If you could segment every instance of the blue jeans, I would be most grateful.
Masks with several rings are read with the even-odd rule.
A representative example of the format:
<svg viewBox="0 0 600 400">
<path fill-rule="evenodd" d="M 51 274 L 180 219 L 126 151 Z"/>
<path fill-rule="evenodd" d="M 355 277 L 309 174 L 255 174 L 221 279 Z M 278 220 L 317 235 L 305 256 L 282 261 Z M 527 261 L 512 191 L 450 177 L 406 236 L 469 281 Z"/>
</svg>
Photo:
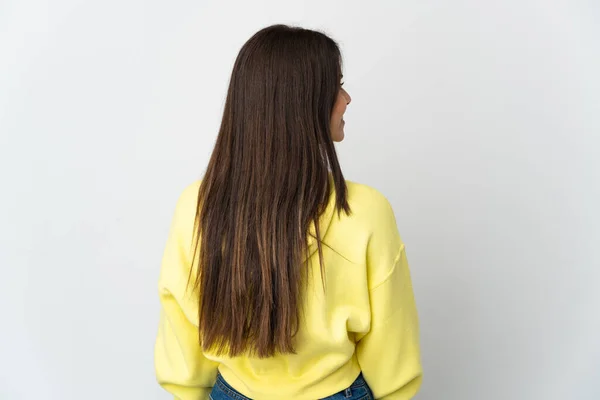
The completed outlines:
<svg viewBox="0 0 600 400">
<path fill-rule="evenodd" d="M 351 386 L 337 393 L 320 400 L 373 400 L 374 398 L 372 393 L 368 385 L 364 379 L 361 373 Z M 210 400 L 252 400 L 241 394 L 231 387 L 224 379 L 220 373 L 218 372 L 216 382 L 209 396 Z"/>
</svg>

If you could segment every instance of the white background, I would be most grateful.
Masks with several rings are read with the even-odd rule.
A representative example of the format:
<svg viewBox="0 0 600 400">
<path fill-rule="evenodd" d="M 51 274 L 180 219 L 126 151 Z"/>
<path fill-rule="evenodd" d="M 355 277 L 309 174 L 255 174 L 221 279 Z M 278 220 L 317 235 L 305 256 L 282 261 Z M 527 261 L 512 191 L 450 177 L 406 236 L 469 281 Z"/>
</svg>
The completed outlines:
<svg viewBox="0 0 600 400">
<path fill-rule="evenodd" d="M 346 178 L 375 186 L 391 200 L 409 256 L 420 315 L 425 376 L 419 399 L 447 400 L 562 399 L 600 399 L 600 256 L 596 249 L 600 241 L 600 5 L 596 1 L 472 0 L 438 1 L 147 1 L 0 0 L 0 399 L 168 399 L 155 382 L 152 354 L 158 319 L 157 279 L 163 248 L 176 199 L 185 186 L 201 176 L 216 136 L 230 71 L 239 47 L 259 28 L 279 21 L 324 30 L 340 42 L 345 58 L 345 82 L 353 100 L 346 114 L 346 141 L 338 146 Z"/>
</svg>

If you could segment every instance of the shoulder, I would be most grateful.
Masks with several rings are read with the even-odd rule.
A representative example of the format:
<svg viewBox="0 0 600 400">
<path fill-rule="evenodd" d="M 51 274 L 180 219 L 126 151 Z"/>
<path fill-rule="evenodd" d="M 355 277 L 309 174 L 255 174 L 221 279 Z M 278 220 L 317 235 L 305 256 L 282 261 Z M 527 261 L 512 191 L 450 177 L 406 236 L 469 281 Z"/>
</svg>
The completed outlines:
<svg viewBox="0 0 600 400">
<path fill-rule="evenodd" d="M 198 180 L 184 187 L 181 191 L 178 198 L 176 208 L 177 212 L 188 212 L 191 207 L 195 210 L 198 198 L 198 192 L 202 181 Z"/>
<path fill-rule="evenodd" d="M 395 265 L 398 256 L 403 247 L 403 243 L 398 228 L 394 211 L 390 202 L 386 196 L 378 190 L 369 186 L 352 182 L 347 182 L 348 192 L 348 199 L 351 210 L 346 231 L 362 232 L 357 242 L 353 243 L 352 253 L 354 257 L 359 256 L 366 257 L 369 286 L 374 287 L 388 276 L 391 268 Z"/>
<path fill-rule="evenodd" d="M 348 193 L 356 200 L 363 200 L 361 199 L 370 200 L 374 200 L 380 202 L 387 202 L 387 198 L 385 197 L 383 193 L 373 187 L 369 186 L 365 184 L 354 182 L 346 179 L 346 184 L 348 189 Z"/>
<path fill-rule="evenodd" d="M 350 209 L 350 214 L 340 213 L 333 219 L 328 236 L 328 244 L 342 252 L 346 258 L 357 260 L 364 258 L 364 252 L 368 249 L 376 251 L 379 246 L 398 246 L 401 242 L 393 209 L 390 202 L 382 192 L 370 186 L 346 180 L 347 190 L 347 198 Z"/>
<path fill-rule="evenodd" d="M 370 186 L 363 184 L 350 181 L 346 181 L 348 192 L 348 202 L 352 211 L 352 215 L 356 218 L 366 218 L 376 226 L 391 221 L 395 222 L 395 215 L 391 204 L 387 197 L 380 191 Z"/>
<path fill-rule="evenodd" d="M 388 246 L 397 247 L 401 245 L 402 241 L 399 232 L 396 217 L 392 205 L 386 196 L 378 190 L 372 187 L 362 184 L 351 182 L 347 182 L 348 192 L 348 199 L 351 210 L 351 214 L 349 218 L 350 225 L 356 229 L 364 231 L 368 236 L 368 247 L 375 250 L 381 246 Z"/>
<path fill-rule="evenodd" d="M 200 186 L 201 182 L 202 181 L 198 180 L 186 186 L 181 192 L 178 201 L 178 205 L 187 206 L 191 203 L 196 205 L 198 197 L 198 193 Z"/>
<path fill-rule="evenodd" d="M 187 203 L 191 202 L 196 203 L 201 182 L 201 180 L 197 180 L 189 184 L 185 187 L 183 189 L 180 193 L 179 200 L 178 198 L 178 203 Z"/>
<path fill-rule="evenodd" d="M 185 187 L 180 191 L 176 205 L 173 221 L 174 228 L 179 229 L 183 229 L 187 232 L 194 223 L 198 199 L 198 193 L 201 181 L 199 180 L 185 186 Z"/>
</svg>

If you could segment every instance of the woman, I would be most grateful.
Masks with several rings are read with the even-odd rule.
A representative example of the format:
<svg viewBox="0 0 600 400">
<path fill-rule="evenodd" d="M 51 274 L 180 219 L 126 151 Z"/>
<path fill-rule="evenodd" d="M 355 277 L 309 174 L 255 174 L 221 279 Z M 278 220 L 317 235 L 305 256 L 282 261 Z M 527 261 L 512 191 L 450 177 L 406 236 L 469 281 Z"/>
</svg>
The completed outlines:
<svg viewBox="0 0 600 400">
<path fill-rule="evenodd" d="M 155 363 L 158 382 L 178 399 L 274 399 L 409 399 L 417 392 L 421 381 L 417 316 L 406 256 L 389 202 L 377 190 L 344 180 L 333 143 L 344 139 L 344 111 L 352 99 L 342 87 L 341 58 L 337 44 L 323 33 L 278 25 L 259 30 L 241 49 L 234 66 L 217 141 L 203 180 L 188 187 L 178 201 L 163 259 L 159 282 L 162 310 L 155 350 Z"/>
</svg>

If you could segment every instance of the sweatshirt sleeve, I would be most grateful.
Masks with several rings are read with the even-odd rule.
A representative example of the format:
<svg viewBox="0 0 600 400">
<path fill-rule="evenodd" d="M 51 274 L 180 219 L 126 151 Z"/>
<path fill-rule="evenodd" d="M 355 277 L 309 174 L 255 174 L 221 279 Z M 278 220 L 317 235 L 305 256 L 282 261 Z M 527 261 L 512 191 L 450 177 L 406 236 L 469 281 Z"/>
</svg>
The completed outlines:
<svg viewBox="0 0 600 400">
<path fill-rule="evenodd" d="M 206 358 L 203 354 L 198 337 L 198 297 L 187 284 L 191 266 L 191 248 L 198 184 L 187 187 L 178 201 L 163 256 L 159 280 L 159 297 L 161 306 L 158 332 L 155 344 L 155 370 L 158 383 L 176 399 L 187 400 L 202 400 L 207 399 L 215 381 L 218 364 Z M 192 274 L 191 283 L 195 276 Z"/>
<path fill-rule="evenodd" d="M 377 399 L 396 400 L 409 400 L 419 391 L 422 378 L 422 370 L 420 354 L 418 318 L 405 247 L 400 238 L 391 206 L 386 201 L 380 214 L 376 215 L 377 227 L 371 238 L 367 258 L 369 273 L 369 296 L 371 312 L 370 331 L 357 337 L 356 354 L 363 374 Z"/>
</svg>

